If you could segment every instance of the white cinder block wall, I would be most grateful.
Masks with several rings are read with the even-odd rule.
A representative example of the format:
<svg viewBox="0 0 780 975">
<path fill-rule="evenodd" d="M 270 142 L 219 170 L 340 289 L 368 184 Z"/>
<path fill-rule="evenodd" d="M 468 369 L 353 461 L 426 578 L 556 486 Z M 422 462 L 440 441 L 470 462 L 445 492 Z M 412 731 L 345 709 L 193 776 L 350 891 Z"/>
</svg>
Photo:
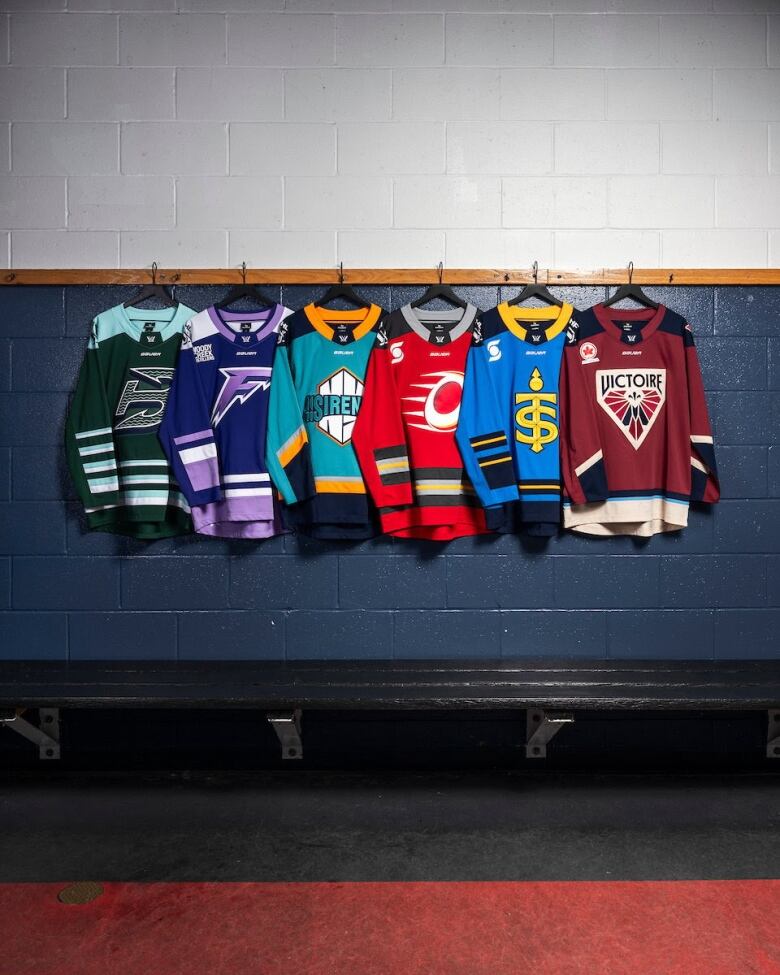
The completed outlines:
<svg viewBox="0 0 780 975">
<path fill-rule="evenodd" d="M 523 267 L 537 259 L 542 267 L 655 266 L 780 266 L 780 0 L 0 0 L 0 264 L 12 266 L 220 266 L 247 263 L 254 266 L 398 266 Z"/>
</svg>

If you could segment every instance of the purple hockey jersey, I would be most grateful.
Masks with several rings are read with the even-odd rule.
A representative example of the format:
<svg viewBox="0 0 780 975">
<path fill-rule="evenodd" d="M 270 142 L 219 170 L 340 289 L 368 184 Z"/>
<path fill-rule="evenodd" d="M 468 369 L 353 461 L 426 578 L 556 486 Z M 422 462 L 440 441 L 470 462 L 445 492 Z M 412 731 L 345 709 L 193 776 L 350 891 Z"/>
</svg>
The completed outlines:
<svg viewBox="0 0 780 975">
<path fill-rule="evenodd" d="M 191 509 L 194 527 L 201 534 L 226 537 L 263 538 L 279 533 L 282 529 L 265 460 L 266 428 L 271 375 L 279 325 L 291 311 L 279 303 L 259 312 L 231 312 L 211 307 L 199 313 L 185 325 L 181 350 L 159 433 L 160 440 Z"/>
</svg>

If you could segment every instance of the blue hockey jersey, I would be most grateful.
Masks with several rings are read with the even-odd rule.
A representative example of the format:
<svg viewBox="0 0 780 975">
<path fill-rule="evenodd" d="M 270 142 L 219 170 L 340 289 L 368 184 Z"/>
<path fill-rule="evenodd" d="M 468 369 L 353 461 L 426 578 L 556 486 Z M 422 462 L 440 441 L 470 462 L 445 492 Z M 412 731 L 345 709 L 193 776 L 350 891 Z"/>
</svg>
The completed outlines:
<svg viewBox="0 0 780 975">
<path fill-rule="evenodd" d="M 489 508 L 507 504 L 508 531 L 514 527 L 533 535 L 552 535 L 559 529 L 561 505 L 561 483 L 559 437 L 559 377 L 564 344 L 574 336 L 573 307 L 569 304 L 545 308 L 513 306 L 504 303 L 481 316 L 481 326 L 475 333 L 468 358 L 457 433 L 457 439 L 466 469 L 483 505 Z"/>
<path fill-rule="evenodd" d="M 201 534 L 230 537 L 263 538 L 278 533 L 281 529 L 265 458 L 269 393 L 279 325 L 290 311 L 279 303 L 259 312 L 230 312 L 212 307 L 196 315 L 185 327 L 181 350 L 160 430 L 160 439 L 190 507 L 195 530 Z"/>
</svg>

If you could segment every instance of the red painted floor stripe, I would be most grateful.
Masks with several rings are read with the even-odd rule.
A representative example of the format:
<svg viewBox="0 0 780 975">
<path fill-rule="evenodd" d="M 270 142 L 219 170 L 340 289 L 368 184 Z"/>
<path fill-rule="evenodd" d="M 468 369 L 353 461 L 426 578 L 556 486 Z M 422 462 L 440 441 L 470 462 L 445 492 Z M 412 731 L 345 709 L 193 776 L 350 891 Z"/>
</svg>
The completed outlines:
<svg viewBox="0 0 780 975">
<path fill-rule="evenodd" d="M 0 884 L 0 972 L 4 975 L 137 975 L 148 972 L 158 975 L 291 975 L 520 975 L 743 975 L 780 973 L 780 880 L 699 882 L 337 883 L 107 884 L 103 896 L 86 906 L 66 906 L 56 901 L 63 884 Z"/>
</svg>

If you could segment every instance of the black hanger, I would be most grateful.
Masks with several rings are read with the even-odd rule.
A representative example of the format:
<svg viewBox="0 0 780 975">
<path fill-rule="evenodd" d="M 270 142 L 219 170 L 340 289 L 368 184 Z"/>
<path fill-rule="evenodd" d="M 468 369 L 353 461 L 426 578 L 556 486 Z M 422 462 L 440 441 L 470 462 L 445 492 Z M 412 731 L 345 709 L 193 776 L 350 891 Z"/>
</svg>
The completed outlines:
<svg viewBox="0 0 780 975">
<path fill-rule="evenodd" d="M 438 284 L 430 286 L 420 297 L 410 303 L 412 308 L 418 308 L 437 298 L 441 299 L 457 307 L 465 309 L 468 303 L 462 299 L 454 292 L 450 286 L 443 284 L 443 262 L 439 262 L 438 267 Z"/>
<path fill-rule="evenodd" d="M 369 307 L 371 303 L 365 300 L 349 285 L 344 282 L 343 262 L 339 263 L 339 283 L 330 287 L 326 291 L 316 303 L 317 307 L 322 307 L 339 298 L 360 308 Z"/>
<path fill-rule="evenodd" d="M 563 302 L 551 293 L 546 286 L 538 284 L 538 262 L 534 260 L 533 269 L 533 284 L 526 285 L 518 295 L 506 303 L 509 305 L 518 305 L 531 298 L 537 298 L 552 306 L 563 307 Z"/>
<path fill-rule="evenodd" d="M 241 298 L 247 298 L 262 307 L 266 307 L 277 304 L 275 299 L 271 298 L 263 293 L 258 287 L 252 284 L 247 284 L 246 277 L 246 262 L 244 261 L 241 269 L 242 279 L 242 283 L 231 288 L 230 290 L 220 302 L 216 303 L 215 307 L 219 309 L 224 309 L 233 304 Z"/>
<path fill-rule="evenodd" d="M 632 284 L 633 268 L 633 262 L 629 262 L 628 269 L 628 284 L 620 286 L 613 296 L 603 302 L 603 306 L 607 307 L 615 304 L 625 299 L 631 299 L 642 305 L 651 309 L 658 309 L 659 304 L 650 299 L 639 286 Z"/>
<path fill-rule="evenodd" d="M 172 307 L 178 304 L 169 290 L 157 282 L 157 263 L 153 261 L 152 268 L 152 283 L 144 286 L 141 289 L 136 295 L 124 302 L 123 308 L 133 307 L 148 299 L 153 298 L 160 302 L 165 307 Z"/>
</svg>

